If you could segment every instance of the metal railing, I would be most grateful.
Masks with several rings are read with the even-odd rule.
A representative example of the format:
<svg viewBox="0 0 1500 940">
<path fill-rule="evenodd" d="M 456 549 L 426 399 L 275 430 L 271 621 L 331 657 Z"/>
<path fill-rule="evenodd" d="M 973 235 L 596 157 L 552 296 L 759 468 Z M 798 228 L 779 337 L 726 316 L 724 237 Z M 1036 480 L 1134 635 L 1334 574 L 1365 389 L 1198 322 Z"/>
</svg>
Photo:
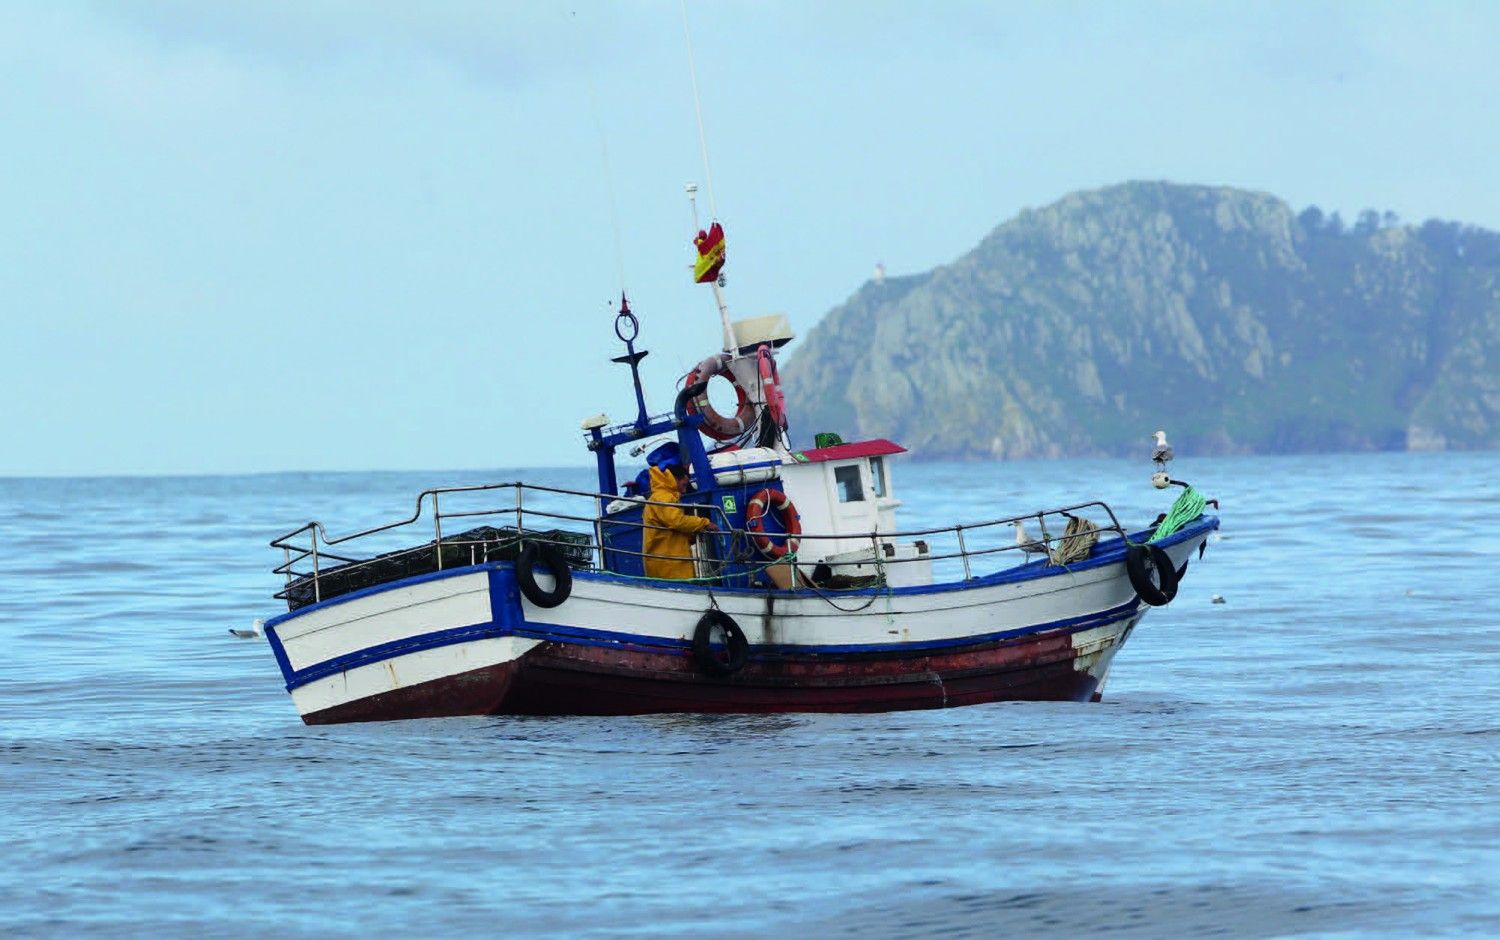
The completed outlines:
<svg viewBox="0 0 1500 940">
<path fill-rule="evenodd" d="M 685 559 L 636 551 L 606 540 L 604 526 L 656 527 L 622 518 L 624 511 L 606 514 L 606 507 L 623 502 L 644 506 L 648 500 L 515 482 L 431 488 L 418 494 L 413 514 L 403 519 L 334 537 L 321 522 L 312 521 L 272 540 L 270 546 L 283 552 L 283 561 L 272 570 L 285 578 L 285 588 L 274 596 L 285 599 L 295 590 L 309 602 L 321 601 L 329 560 L 346 580 L 373 565 L 398 563 L 431 553 L 434 569 L 477 563 L 517 550 L 523 541 L 543 542 L 562 549 L 570 564 L 590 570 L 606 570 L 606 556 Z M 818 559 L 824 554 L 808 546 L 828 541 L 869 543 L 870 560 L 883 584 L 887 567 L 912 563 L 932 563 L 935 583 L 941 574 L 951 580 L 969 580 L 1004 566 L 975 573 L 995 556 L 1048 554 L 1070 538 L 1060 532 L 1074 516 L 1097 511 L 1109 520 L 1096 523 L 1099 537 L 1111 532 L 1123 538 L 1126 534 L 1111 508 L 1101 500 L 1088 502 L 978 522 L 928 528 L 851 534 L 804 533 L 798 536 L 803 546 L 783 560 L 792 567 L 791 584 L 798 585 L 797 571 L 813 565 L 796 557 Z M 769 566 L 779 563 L 756 554 L 754 533 L 732 528 L 717 504 L 659 503 L 702 514 L 707 512 L 719 531 L 715 563 L 721 570 L 731 564 Z M 433 542 L 360 558 L 351 549 L 354 542 L 369 547 L 382 535 L 411 532 L 423 522 L 424 510 L 431 519 Z M 497 520 L 508 524 L 473 538 L 442 534 L 445 520 Z M 463 501 L 478 494 L 495 494 L 499 505 L 465 508 Z M 1029 545 L 1018 544 L 1014 527 L 1017 522 L 1037 525 Z M 911 557 L 898 557 L 895 545 L 919 545 L 926 550 Z M 559 527 L 571 524 L 587 528 L 580 533 Z"/>
</svg>

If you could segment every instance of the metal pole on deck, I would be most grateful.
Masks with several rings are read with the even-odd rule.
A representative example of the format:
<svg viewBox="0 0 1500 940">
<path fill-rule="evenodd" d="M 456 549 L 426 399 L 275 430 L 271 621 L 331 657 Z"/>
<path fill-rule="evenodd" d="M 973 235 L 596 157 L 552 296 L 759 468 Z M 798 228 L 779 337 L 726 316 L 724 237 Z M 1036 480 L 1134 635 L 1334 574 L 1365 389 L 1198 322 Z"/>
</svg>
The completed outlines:
<svg viewBox="0 0 1500 940">
<path fill-rule="evenodd" d="M 738 355 L 738 347 L 730 320 L 726 302 L 721 288 L 716 281 L 712 286 L 713 294 L 719 311 L 724 337 L 724 351 L 733 355 Z"/>
<path fill-rule="evenodd" d="M 966 549 L 962 526 L 955 526 L 955 530 L 963 566 L 966 581 L 972 578 L 969 558 Z"/>
<path fill-rule="evenodd" d="M 311 554 L 313 562 L 313 574 L 315 602 L 321 602 L 319 574 L 319 557 L 317 547 L 317 529 L 313 528 L 311 534 Z"/>
<path fill-rule="evenodd" d="M 724 342 L 724 351 L 733 355 L 738 353 L 738 347 L 730 320 L 726 301 L 720 284 L 716 280 L 711 286 L 718 311 L 720 316 Z M 694 230 L 701 229 L 696 204 L 696 196 L 698 188 L 696 183 L 688 183 L 685 188 L 689 198 L 692 210 Z"/>
<path fill-rule="evenodd" d="M 438 495 L 435 491 L 432 495 L 434 507 L 433 507 L 435 530 L 435 545 L 437 569 L 442 571 L 443 565 L 441 542 L 441 519 L 439 507 Z"/>
</svg>

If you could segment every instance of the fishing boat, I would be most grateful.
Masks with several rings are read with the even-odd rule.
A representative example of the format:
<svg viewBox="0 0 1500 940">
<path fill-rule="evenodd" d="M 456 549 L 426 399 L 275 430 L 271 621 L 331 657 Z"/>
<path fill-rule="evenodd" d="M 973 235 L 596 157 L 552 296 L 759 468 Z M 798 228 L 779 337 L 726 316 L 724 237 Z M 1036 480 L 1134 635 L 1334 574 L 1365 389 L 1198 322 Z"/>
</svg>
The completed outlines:
<svg viewBox="0 0 1500 940">
<path fill-rule="evenodd" d="M 684 376 L 668 410 L 651 414 L 640 374 L 639 321 L 623 293 L 613 322 L 634 387 L 634 417 L 616 424 L 600 413 L 581 422 L 583 444 L 594 458 L 598 481 L 591 491 L 512 482 L 431 488 L 419 494 L 411 516 L 339 537 L 312 521 L 271 541 L 288 611 L 265 621 L 264 632 L 295 706 L 308 724 L 465 715 L 616 715 L 669 712 L 846 712 L 948 707 L 1011 700 L 1097 701 L 1116 655 L 1150 608 L 1171 603 L 1194 552 L 1201 556 L 1219 521 L 1198 492 L 1165 472 L 1172 453 L 1158 432 L 1154 485 L 1183 489 L 1170 510 L 1151 524 L 1129 529 L 1099 500 L 932 528 L 902 530 L 894 470 L 905 448 L 887 439 L 844 441 L 833 428 L 817 434 L 813 447 L 794 448 L 776 361 L 794 335 L 784 314 L 731 320 L 722 290 L 724 230 L 716 219 L 696 236 L 695 279 L 712 287 L 723 342 Z M 678 548 L 662 554 L 663 518 L 676 520 Z M 669 475 L 681 487 L 664 500 L 652 485 Z M 733 394 L 715 404 L 711 382 Z"/>
</svg>

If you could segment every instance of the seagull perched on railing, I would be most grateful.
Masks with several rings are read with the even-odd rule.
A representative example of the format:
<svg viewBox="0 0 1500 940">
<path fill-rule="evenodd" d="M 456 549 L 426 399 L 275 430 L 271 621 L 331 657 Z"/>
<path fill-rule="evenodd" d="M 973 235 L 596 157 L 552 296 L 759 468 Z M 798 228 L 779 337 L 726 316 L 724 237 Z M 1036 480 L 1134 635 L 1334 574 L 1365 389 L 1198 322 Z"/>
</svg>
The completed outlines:
<svg viewBox="0 0 1500 940">
<path fill-rule="evenodd" d="M 1049 555 L 1049 550 L 1045 543 L 1032 538 L 1025 530 L 1022 521 L 1017 520 L 1013 522 L 1015 530 L 1015 543 L 1027 557 L 1034 554 Z"/>
<path fill-rule="evenodd" d="M 1166 439 L 1166 431 L 1159 430 L 1154 433 L 1155 443 L 1152 456 L 1152 460 L 1163 466 L 1173 459 L 1174 454 Z"/>
</svg>

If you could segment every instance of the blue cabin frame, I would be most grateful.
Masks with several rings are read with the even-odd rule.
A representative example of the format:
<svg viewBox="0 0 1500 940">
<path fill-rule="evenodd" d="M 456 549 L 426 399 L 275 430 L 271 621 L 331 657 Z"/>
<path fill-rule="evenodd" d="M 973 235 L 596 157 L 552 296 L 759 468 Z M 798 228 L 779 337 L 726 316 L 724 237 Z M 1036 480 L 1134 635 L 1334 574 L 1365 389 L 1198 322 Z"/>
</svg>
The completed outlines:
<svg viewBox="0 0 1500 940">
<path fill-rule="evenodd" d="M 639 506 L 610 515 L 605 512 L 611 497 L 627 496 L 618 472 L 616 453 L 621 446 L 670 433 L 674 434 L 680 453 L 691 469 L 692 489 L 681 498 L 682 503 L 705 507 L 721 530 L 717 536 L 705 539 L 720 567 L 713 584 L 728 587 L 751 587 L 766 562 L 746 550 L 734 555 L 735 542 L 730 530 L 744 530 L 746 507 L 754 494 L 764 489 L 783 491 L 780 479 L 719 486 L 700 429 L 704 419 L 701 414 L 687 412 L 687 402 L 702 392 L 702 383 L 685 388 L 678 394 L 671 413 L 647 419 L 643 413 L 634 423 L 590 430 L 587 445 L 596 457 L 599 499 L 597 508 L 604 567 L 615 574 L 644 577 L 642 552 L 643 532 L 642 525 L 643 507 Z M 780 535 L 773 513 L 766 517 L 766 534 Z M 629 495 L 645 498 L 649 493 Z"/>
</svg>

